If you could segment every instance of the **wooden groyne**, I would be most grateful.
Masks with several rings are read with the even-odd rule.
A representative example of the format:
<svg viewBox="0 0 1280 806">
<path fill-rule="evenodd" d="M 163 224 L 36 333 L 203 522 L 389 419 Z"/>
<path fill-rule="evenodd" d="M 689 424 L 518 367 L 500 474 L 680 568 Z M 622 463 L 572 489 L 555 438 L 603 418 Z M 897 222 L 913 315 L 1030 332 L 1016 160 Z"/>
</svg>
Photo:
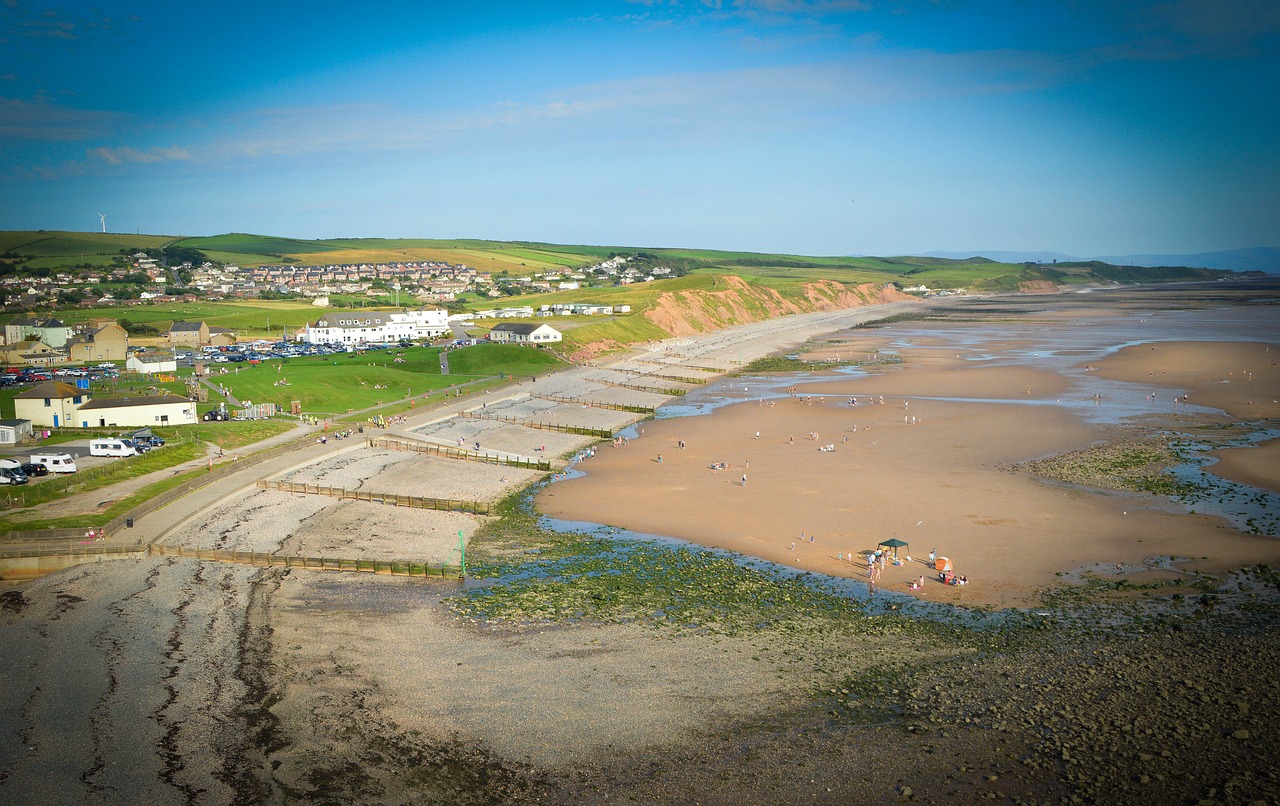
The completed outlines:
<svg viewBox="0 0 1280 806">
<path fill-rule="evenodd" d="M 639 373 L 640 377 L 653 378 L 681 383 L 685 383 L 697 385 L 707 385 L 708 379 L 704 377 L 697 378 L 655 373 Z"/>
<path fill-rule="evenodd" d="M 258 479 L 255 485 L 259 488 L 306 495 L 317 495 L 403 507 L 441 511 L 458 512 L 487 515 L 491 513 L 491 503 L 482 501 L 466 501 L 394 494 L 291 482 Z"/>
<path fill-rule="evenodd" d="M 257 552 L 190 549 L 181 547 L 153 544 L 147 549 L 150 555 L 186 557 L 204 560 L 267 567 L 280 567 L 313 570 L 370 573 L 384 575 L 429 578 L 462 578 L 464 574 L 462 567 L 422 561 L 404 560 L 386 560 L 299 556 Z"/>
<path fill-rule="evenodd" d="M 559 423 L 539 422 L 513 417 L 471 410 L 460 412 L 458 417 L 483 420 L 489 420 L 517 425 L 533 429 L 544 430 L 601 438 L 609 438 L 613 436 L 613 432 L 608 429 L 593 428 Z"/>
<path fill-rule="evenodd" d="M 261 567 L 280 567 L 313 570 L 371 573 L 384 575 L 426 578 L 459 579 L 465 576 L 463 568 L 442 563 L 408 560 L 387 560 L 297 556 L 266 553 L 192 549 L 154 544 L 119 545 L 96 543 L 87 545 L 68 540 L 67 545 L 15 546 L 0 548 L 0 580 L 29 580 L 82 564 L 150 555 L 184 557 L 210 561 L 251 565 Z"/>
<path fill-rule="evenodd" d="M 602 409 L 646 414 L 655 412 L 657 407 L 652 407 L 596 401 L 561 395 L 531 393 L 529 397 L 561 403 L 569 403 Z"/>
<path fill-rule="evenodd" d="M 592 382 L 611 387 L 625 388 L 633 390 L 671 396 L 682 396 L 686 394 L 688 390 L 676 388 L 668 388 L 650 387 L 637 384 L 622 382 L 616 382 L 599 379 L 593 379 Z"/>
<path fill-rule="evenodd" d="M 679 364 L 679 365 L 634 357 L 629 363 L 633 363 L 661 367 L 667 370 L 687 370 L 710 373 L 710 375 L 687 376 L 660 372 L 639 372 L 635 374 L 678 382 L 703 385 L 718 377 L 723 371 L 710 368 Z"/>
<path fill-rule="evenodd" d="M 489 463 L 534 470 L 547 471 L 552 470 L 550 459 L 526 459 L 506 457 L 423 442 L 410 442 L 382 437 L 373 437 L 366 440 L 370 447 L 401 451 L 410 451 L 449 458 Z"/>
</svg>

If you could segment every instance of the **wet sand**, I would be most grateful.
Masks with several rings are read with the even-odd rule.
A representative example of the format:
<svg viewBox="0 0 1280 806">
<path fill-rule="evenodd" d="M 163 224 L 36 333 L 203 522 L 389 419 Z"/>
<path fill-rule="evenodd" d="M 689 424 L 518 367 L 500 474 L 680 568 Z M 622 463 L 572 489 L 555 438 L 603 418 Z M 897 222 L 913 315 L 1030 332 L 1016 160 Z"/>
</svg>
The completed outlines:
<svg viewBox="0 0 1280 806">
<path fill-rule="evenodd" d="M 731 550 L 811 571 L 870 581 L 865 555 L 886 538 L 908 541 L 913 562 L 886 566 L 876 579 L 879 588 L 906 592 L 912 579 L 926 577 L 918 596 L 969 605 L 1032 606 L 1040 591 L 1085 568 L 1166 565 L 1163 557 L 1193 558 L 1178 564 L 1181 569 L 1215 573 L 1256 563 L 1280 563 L 1280 540 L 1240 533 L 1222 520 L 1191 514 L 1155 495 L 1090 490 L 1053 483 L 1012 465 L 1117 438 L 1117 428 L 1094 425 L 1057 402 L 1074 387 L 1064 373 L 1030 367 L 975 365 L 927 340 L 902 352 L 905 364 L 879 369 L 874 376 L 805 382 L 800 396 L 728 406 L 710 415 L 652 422 L 628 448 L 602 450 L 584 477 L 558 482 L 538 496 L 538 509 L 557 518 L 597 522 Z M 1235 412 L 1267 415 L 1278 375 L 1261 343 L 1163 343 L 1128 347 L 1088 365 L 1092 374 L 1155 389 L 1152 411 L 1174 408 L 1172 391 Z M 936 548 L 971 584 L 944 587 L 923 561 Z M 1257 449 L 1247 461 L 1253 473 L 1275 485 L 1275 465 L 1266 461 L 1271 452 Z M 886 343 L 881 335 L 827 349 L 865 355 Z M 995 350 L 1028 351 L 1031 344 L 1006 339 Z"/>
</svg>

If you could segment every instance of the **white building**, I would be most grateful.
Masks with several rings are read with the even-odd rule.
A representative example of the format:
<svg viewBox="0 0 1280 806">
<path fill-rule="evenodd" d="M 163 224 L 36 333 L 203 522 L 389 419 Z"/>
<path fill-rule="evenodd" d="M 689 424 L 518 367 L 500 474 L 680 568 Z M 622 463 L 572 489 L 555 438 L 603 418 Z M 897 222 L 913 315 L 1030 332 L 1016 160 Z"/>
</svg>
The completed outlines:
<svg viewBox="0 0 1280 806">
<path fill-rule="evenodd" d="M 65 424 L 83 427 L 134 427 L 193 424 L 197 422 L 195 401 L 184 396 L 167 395 L 109 399 L 94 399 L 78 407 L 74 421 Z"/>
<path fill-rule="evenodd" d="M 490 341 L 497 343 L 511 343 L 539 345 L 560 342 L 562 337 L 559 331 L 546 324 L 502 323 L 494 326 L 489 335 Z"/>
<path fill-rule="evenodd" d="M 410 341 L 435 338 L 449 333 L 448 314 L 444 309 L 426 308 L 421 310 L 392 312 L 382 311 L 349 311 L 327 314 L 312 325 L 308 325 L 301 339 L 312 344 L 327 343 L 351 344 L 370 343 L 389 343 L 405 340 Z"/>
<path fill-rule="evenodd" d="M 135 353 L 126 359 L 125 369 L 143 374 L 172 373 L 177 372 L 177 361 L 172 355 L 161 353 Z"/>
</svg>

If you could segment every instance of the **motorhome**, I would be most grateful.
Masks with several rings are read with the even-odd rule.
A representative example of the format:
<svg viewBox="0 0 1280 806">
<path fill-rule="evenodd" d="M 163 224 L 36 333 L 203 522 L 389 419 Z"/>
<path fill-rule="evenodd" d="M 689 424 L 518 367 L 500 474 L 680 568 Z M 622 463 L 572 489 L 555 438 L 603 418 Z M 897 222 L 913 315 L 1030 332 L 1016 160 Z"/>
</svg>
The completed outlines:
<svg viewBox="0 0 1280 806">
<path fill-rule="evenodd" d="M 31 463 L 44 465 L 52 473 L 77 473 L 77 467 L 74 457 L 66 453 L 47 453 L 45 454 L 33 454 L 30 458 Z"/>
<path fill-rule="evenodd" d="M 136 455 L 137 452 L 132 445 L 120 439 L 94 439 L 89 442 L 90 456 L 126 457 Z"/>
</svg>

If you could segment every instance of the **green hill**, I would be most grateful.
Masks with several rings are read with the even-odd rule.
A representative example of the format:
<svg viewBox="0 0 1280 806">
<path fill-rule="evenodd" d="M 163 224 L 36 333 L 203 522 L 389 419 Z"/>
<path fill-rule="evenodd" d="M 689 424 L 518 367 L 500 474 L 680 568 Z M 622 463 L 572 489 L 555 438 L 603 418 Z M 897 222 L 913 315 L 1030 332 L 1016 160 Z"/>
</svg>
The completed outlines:
<svg viewBox="0 0 1280 806">
<path fill-rule="evenodd" d="M 783 288 L 789 283 L 828 280 L 842 283 L 893 282 L 906 286 L 925 285 L 931 288 L 1015 289 L 1021 284 L 1038 280 L 1060 284 L 1157 282 L 1213 279 L 1231 273 L 1201 269 L 1122 267 L 1097 262 L 1061 263 L 1050 266 L 998 263 L 979 257 L 960 259 L 908 256 L 872 257 L 813 256 L 673 248 L 575 245 L 459 239 L 408 239 L 358 238 L 311 240 L 238 233 L 194 237 L 39 231 L 0 232 L 0 251 L 17 271 L 108 265 L 122 250 L 147 249 L 175 246 L 197 249 L 216 261 L 248 267 L 270 264 L 347 264 L 430 261 L 469 265 L 479 270 L 516 276 L 588 266 L 615 254 L 642 255 L 648 265 L 668 265 L 682 274 L 736 275 L 764 285 Z M 579 300 L 588 295 L 584 292 L 574 294 Z"/>
</svg>

